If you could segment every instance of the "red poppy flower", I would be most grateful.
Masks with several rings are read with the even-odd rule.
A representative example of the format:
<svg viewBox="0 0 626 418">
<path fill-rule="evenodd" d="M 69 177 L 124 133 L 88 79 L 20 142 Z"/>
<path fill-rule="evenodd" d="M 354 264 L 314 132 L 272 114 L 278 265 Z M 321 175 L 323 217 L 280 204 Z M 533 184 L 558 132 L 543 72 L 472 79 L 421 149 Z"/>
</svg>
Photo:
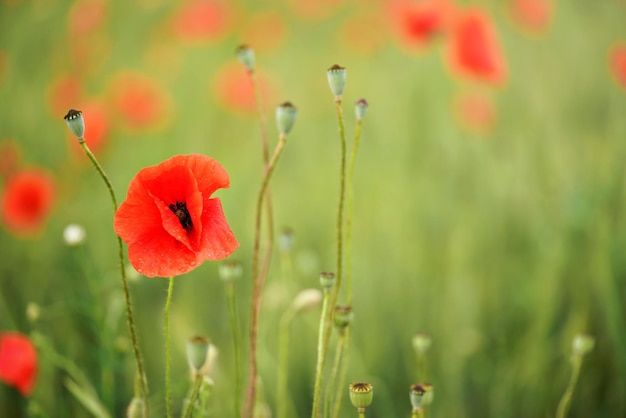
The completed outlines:
<svg viewBox="0 0 626 418">
<path fill-rule="evenodd" d="M 128 245 L 129 260 L 135 269 L 142 274 L 151 277 L 166 277 L 183 274 L 192 270 L 206 260 L 219 260 L 227 257 L 239 246 L 225 218 L 219 198 L 210 198 L 217 189 L 229 187 L 229 175 L 217 161 L 204 155 L 177 155 L 158 165 L 142 169 L 130 183 L 126 200 L 115 213 L 114 230 Z"/>
<path fill-rule="evenodd" d="M 453 25 L 449 46 L 449 57 L 452 69 L 460 75 L 492 84 L 500 84 L 505 81 L 506 73 L 504 58 L 497 41 L 496 33 L 488 14 L 480 9 L 468 9 L 459 13 Z"/>
<path fill-rule="evenodd" d="M 21 158 L 21 150 L 18 145 L 15 141 L 5 140 L 0 143 L 0 181 L 9 177 L 16 171 L 18 166 Z"/>
<path fill-rule="evenodd" d="M 119 113 L 119 117 L 128 128 L 135 129 L 153 127 L 164 122 L 167 111 L 168 102 L 166 94 L 155 81 L 143 75 L 131 72 L 125 73 L 119 75 L 114 79 L 112 89 L 114 107 Z"/>
<path fill-rule="evenodd" d="M 2 218 L 7 227 L 18 234 L 29 235 L 37 231 L 47 218 L 52 208 L 54 197 L 54 182 L 46 173 L 38 169 L 29 169 L 17 173 L 9 178 L 2 196 Z"/>
<path fill-rule="evenodd" d="M 522 28 L 533 31 L 541 31 L 546 29 L 549 25 L 553 9 L 553 0 L 511 0 L 510 7 L 512 17 Z"/>
<path fill-rule="evenodd" d="M 424 0 L 420 1 L 398 0 L 391 3 L 391 14 L 394 28 L 397 30 L 401 41 L 409 47 L 422 47 L 429 43 L 434 37 L 441 34 L 446 31 L 451 19 L 453 11 L 452 5 L 446 0 Z"/>
<path fill-rule="evenodd" d="M 185 6 L 180 10 L 174 20 L 174 32 L 181 39 L 189 41 L 208 41 L 222 36 L 228 28 L 231 18 L 231 12 L 226 2 L 211 0 L 193 0 L 187 2 Z"/>
<path fill-rule="evenodd" d="M 610 69 L 614 75 L 617 82 L 622 88 L 626 89 L 626 43 L 621 43 L 614 46 L 610 54 L 609 63 Z"/>
<path fill-rule="evenodd" d="M 105 19 L 107 8 L 107 4 L 106 0 L 81 0 L 83 1 L 76 2 L 72 8 L 69 17 L 69 31 L 72 39 L 90 34 L 102 26 Z"/>
<path fill-rule="evenodd" d="M 239 63 L 234 63 L 225 66 L 216 74 L 214 84 L 213 90 L 217 96 L 218 102 L 229 109 L 245 113 L 254 113 L 257 108 L 255 93 L 247 70 Z M 268 80 L 262 72 L 257 72 L 261 93 L 263 97 L 264 103 L 271 103 L 273 94 Z"/>
<path fill-rule="evenodd" d="M 38 367 L 36 350 L 28 338 L 20 333 L 12 332 L 2 332 L 0 335 L 0 379 L 7 384 L 15 387 L 25 396 L 29 396 L 33 390 L 37 374 Z"/>
</svg>

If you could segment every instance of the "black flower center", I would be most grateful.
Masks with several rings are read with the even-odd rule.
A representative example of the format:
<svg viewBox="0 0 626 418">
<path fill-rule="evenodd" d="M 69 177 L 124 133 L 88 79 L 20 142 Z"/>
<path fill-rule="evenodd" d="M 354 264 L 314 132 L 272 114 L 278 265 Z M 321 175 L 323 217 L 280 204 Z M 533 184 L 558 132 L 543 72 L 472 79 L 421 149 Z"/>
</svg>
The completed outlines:
<svg viewBox="0 0 626 418">
<path fill-rule="evenodd" d="M 178 218 L 180 222 L 182 227 L 188 232 L 193 226 L 190 214 L 186 206 L 186 202 L 182 202 L 176 201 L 175 205 L 170 203 L 169 208 Z"/>
</svg>

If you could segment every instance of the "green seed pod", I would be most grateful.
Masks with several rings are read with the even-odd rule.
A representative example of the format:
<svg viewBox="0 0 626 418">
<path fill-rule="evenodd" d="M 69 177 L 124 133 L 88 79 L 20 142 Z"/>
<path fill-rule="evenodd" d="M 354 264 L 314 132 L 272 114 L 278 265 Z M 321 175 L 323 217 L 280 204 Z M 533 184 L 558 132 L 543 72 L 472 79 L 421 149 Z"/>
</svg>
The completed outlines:
<svg viewBox="0 0 626 418">
<path fill-rule="evenodd" d="M 253 72 L 255 67 L 255 56 L 254 51 L 249 45 L 243 44 L 236 48 L 236 55 L 238 59 L 248 70 L 248 71 Z"/>
<path fill-rule="evenodd" d="M 355 104 L 355 115 L 357 120 L 362 120 L 365 115 L 368 108 L 368 103 L 364 98 L 360 98 Z"/>
<path fill-rule="evenodd" d="M 81 141 L 84 137 L 85 126 L 83 116 L 81 111 L 70 109 L 64 118 L 68 127 L 73 134 Z"/>
<path fill-rule="evenodd" d="M 373 397 L 373 387 L 371 384 L 363 382 L 356 382 L 349 385 L 349 394 L 351 402 L 354 407 L 359 409 L 363 409 L 367 407 L 372 403 Z"/>
<path fill-rule="evenodd" d="M 353 311 L 351 306 L 345 305 L 337 305 L 334 309 L 333 316 L 333 320 L 336 327 L 340 329 L 344 329 L 352 323 L 354 316 Z"/>
<path fill-rule="evenodd" d="M 415 350 L 420 354 L 424 354 L 429 348 L 432 342 L 430 334 L 421 333 L 417 333 L 413 338 L 412 342 Z"/>
<path fill-rule="evenodd" d="M 276 122 L 278 131 L 281 135 L 285 135 L 289 133 L 294 126 L 297 114 L 297 108 L 291 103 L 288 101 L 279 105 L 276 110 Z"/>
<path fill-rule="evenodd" d="M 210 345 L 210 342 L 208 338 L 200 336 L 194 336 L 187 341 L 187 357 L 190 367 L 194 373 L 198 373 L 206 363 Z"/>
<path fill-rule="evenodd" d="M 327 70 L 327 75 L 329 86 L 332 92 L 336 98 L 340 98 L 342 95 L 345 88 L 347 77 L 345 68 L 335 64 Z"/>
<path fill-rule="evenodd" d="M 323 289 L 330 289 L 334 286 L 335 282 L 335 274 L 331 272 L 323 272 L 321 273 L 320 274 L 320 284 Z"/>
<path fill-rule="evenodd" d="M 226 260 L 221 263 L 219 267 L 219 275 L 222 280 L 226 283 L 231 282 L 241 277 L 243 272 L 243 268 L 240 262 L 233 260 Z"/>
<path fill-rule="evenodd" d="M 433 402 L 433 387 L 431 384 L 423 383 L 416 383 L 410 387 L 410 401 L 413 409 L 419 409 Z"/>
</svg>

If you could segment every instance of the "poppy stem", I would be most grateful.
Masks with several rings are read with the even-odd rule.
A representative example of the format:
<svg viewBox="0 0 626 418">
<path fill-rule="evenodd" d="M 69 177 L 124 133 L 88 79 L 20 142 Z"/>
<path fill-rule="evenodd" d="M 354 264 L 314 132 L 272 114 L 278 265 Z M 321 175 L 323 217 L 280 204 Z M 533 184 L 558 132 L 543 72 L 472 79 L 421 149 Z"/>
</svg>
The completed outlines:
<svg viewBox="0 0 626 418">
<path fill-rule="evenodd" d="M 239 417 L 241 413 L 240 408 L 240 398 L 242 390 L 242 378 L 241 353 L 241 341 L 239 331 L 239 318 L 236 300 L 236 295 L 233 281 L 226 283 L 225 287 L 228 301 L 230 316 L 230 320 L 233 339 L 233 343 L 236 375 L 235 377 L 236 381 L 235 390 L 236 390 L 235 403 L 235 409 L 236 417 Z"/>
<path fill-rule="evenodd" d="M 349 351 L 351 332 L 351 327 L 347 327 L 345 331 L 344 343 L 342 347 L 337 349 L 343 351 L 342 362 L 340 368 L 338 380 L 336 387 L 335 403 L 332 418 L 338 418 L 340 412 L 342 399 L 344 391 L 345 385 L 345 381 L 349 356 Z"/>
<path fill-rule="evenodd" d="M 361 134 L 362 120 L 358 119 L 356 123 L 354 140 L 347 177 L 347 187 L 346 232 L 346 305 L 352 305 L 352 226 L 353 204 L 353 181 L 355 162 L 359 147 Z"/>
<path fill-rule="evenodd" d="M 578 379 L 580 372 L 582 364 L 582 355 L 573 355 L 572 358 L 573 367 L 568 386 L 559 403 L 556 415 L 557 418 L 565 418 L 567 414 L 573 395 L 574 389 Z"/>
<path fill-rule="evenodd" d="M 324 328 L 324 334 L 322 348 L 318 353 L 318 362 L 320 366 L 317 371 L 320 375 L 315 377 L 321 380 L 321 376 L 325 363 L 325 359 L 329 344 L 331 331 L 332 313 L 336 305 L 339 291 L 341 286 L 343 266 L 343 222 L 346 182 L 346 144 L 342 103 L 341 97 L 339 95 L 335 100 L 337 115 L 341 150 L 340 157 L 340 185 L 338 209 L 337 222 L 337 251 L 336 280 L 331 297 Z M 321 415 L 319 402 L 322 401 L 314 396 L 314 400 L 313 411 L 318 413 L 312 415 L 312 418 L 319 418 Z"/>
<path fill-rule="evenodd" d="M 337 345 L 335 352 L 335 357 L 331 371 L 329 383 L 326 388 L 325 403 L 325 408 L 324 417 L 330 417 L 330 411 L 333 405 L 333 400 L 336 396 L 333 398 L 333 392 L 335 392 L 337 387 L 341 364 L 342 364 L 342 357 L 344 353 L 344 347 L 346 340 L 345 329 L 339 330 L 339 335 Z"/>
<path fill-rule="evenodd" d="M 328 319 L 328 308 L 330 296 L 330 292 L 328 288 L 324 287 L 323 290 L 323 297 L 322 310 L 320 316 L 320 322 L 318 334 L 317 361 L 315 378 L 312 413 L 312 417 L 314 418 L 321 414 L 320 407 L 321 384 L 324 365 L 323 363 L 324 355 L 323 351 L 324 349 L 324 337 Z"/>
<path fill-rule="evenodd" d="M 137 372 L 140 378 L 142 396 L 145 402 L 144 417 L 149 417 L 149 394 L 146 376 L 144 370 L 141 354 L 139 347 L 132 306 L 132 301 L 128 285 L 124 260 L 123 244 L 121 239 L 118 235 L 117 239 L 118 247 L 118 257 L 122 282 L 126 305 L 127 324 L 130 332 L 133 350 L 137 366 Z M 79 142 L 83 150 L 94 166 L 105 183 L 110 195 L 113 206 L 114 212 L 117 211 L 118 205 L 112 185 L 108 177 L 99 163 L 85 142 L 85 137 L 80 137 Z"/>
<path fill-rule="evenodd" d="M 253 262 L 252 277 L 253 281 L 252 298 L 252 304 L 250 324 L 250 359 L 249 376 L 246 396 L 243 413 L 242 417 L 252 417 L 256 395 L 257 356 L 256 358 L 258 324 L 260 309 L 262 292 L 265 276 L 259 273 L 259 261 L 260 239 L 262 212 L 263 203 L 271 176 L 284 147 L 287 138 L 286 134 L 279 135 L 279 141 L 272 157 L 268 164 L 257 199 L 255 229 L 255 238 L 253 252 Z"/>
<path fill-rule="evenodd" d="M 166 413 L 168 418 L 172 418 L 171 391 L 171 363 L 170 359 L 171 355 L 170 350 L 169 327 L 169 311 L 170 311 L 174 282 L 174 276 L 169 277 L 169 283 L 164 313 L 165 350 L 166 357 L 165 366 L 165 393 Z"/>
<path fill-rule="evenodd" d="M 194 410 L 194 405 L 198 398 L 203 381 L 203 376 L 198 373 L 194 380 L 192 391 L 188 399 L 187 404 L 182 418 L 191 418 L 193 414 Z"/>
</svg>

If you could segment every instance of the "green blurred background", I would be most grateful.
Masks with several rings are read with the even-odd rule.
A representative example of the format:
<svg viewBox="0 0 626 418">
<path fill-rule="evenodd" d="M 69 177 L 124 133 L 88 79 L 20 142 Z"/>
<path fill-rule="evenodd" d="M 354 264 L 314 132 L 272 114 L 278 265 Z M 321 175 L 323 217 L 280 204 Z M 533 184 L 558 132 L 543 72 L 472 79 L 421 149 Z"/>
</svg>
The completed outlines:
<svg viewBox="0 0 626 418">
<path fill-rule="evenodd" d="M 559 0 L 548 28 L 529 35 L 513 22 L 506 1 L 464 2 L 490 11 L 508 67 L 508 82 L 498 89 L 458 79 L 446 65 L 444 36 L 415 51 L 401 44 L 381 1 L 325 1 L 320 3 L 297 1 L 239 1 L 221 4 L 212 31 L 188 34 L 178 26 L 186 4 L 157 0 L 111 1 L 5 0 L 0 7 L 0 139 L 18 147 L 21 166 L 42 166 L 52 174 L 57 185 L 54 209 L 39 235 L 24 238 L 0 229 L 0 329 L 42 333 L 57 352 L 74 361 L 90 378 L 114 416 L 121 416 L 132 395 L 133 358 L 128 343 L 116 257 L 111 204 L 99 177 L 73 145 L 62 117 L 68 109 L 99 103 L 105 115 L 103 142 L 96 151 L 121 201 L 135 172 L 179 153 L 204 153 L 220 161 L 231 175 L 231 188 L 219 192 L 227 218 L 241 245 L 232 258 L 243 261 L 247 274 L 236 284 L 244 337 L 249 310 L 254 205 L 262 173 L 258 118 L 236 86 L 248 82 L 233 53 L 242 41 L 255 47 L 260 76 L 267 84 L 265 116 L 274 139 L 273 108 L 288 99 L 299 108 L 298 120 L 272 181 L 276 226 L 292 228 L 296 239 L 291 253 L 274 256 L 262 311 L 259 360 L 265 401 L 276 410 L 277 321 L 299 289 L 318 286 L 318 273 L 334 269 L 339 146 L 333 98 L 326 83 L 325 69 L 336 63 L 346 66 L 349 78 L 343 101 L 349 140 L 354 132 L 353 101 L 365 96 L 369 103 L 354 180 L 353 265 L 355 283 L 353 341 L 347 381 L 365 380 L 375 384 L 374 402 L 366 415 L 373 417 L 409 417 L 408 387 L 416 380 L 417 366 L 411 340 L 416 332 L 428 332 L 434 340 L 426 360 L 427 380 L 436 386 L 430 417 L 552 417 L 569 378 L 571 340 L 578 331 L 595 336 L 596 348 L 585 360 L 570 412 L 571 417 L 626 417 L 626 177 L 626 91 L 617 85 L 607 63 L 611 46 L 626 38 L 624 1 Z M 189 387 L 184 340 L 195 333 L 208 335 L 221 352 L 211 404 L 213 417 L 232 417 L 233 359 L 227 305 L 216 262 L 209 262 L 177 280 L 171 315 L 175 412 Z M 167 280 L 139 278 L 131 283 L 141 347 L 145 358 L 155 417 L 163 415 L 163 310 Z M 289 377 L 293 416 L 310 416 L 319 310 L 297 318 L 293 328 Z M 40 373 L 33 399 L 49 417 L 90 416 L 63 385 L 64 374 L 40 353 Z M 119 103 L 133 106 L 119 80 L 131 74 L 153 87 L 147 101 L 158 108 L 146 124 L 128 119 Z M 461 124 L 453 103 L 463 93 L 485 96 L 495 108 L 495 120 L 477 131 Z M 4 384 L 0 388 L 0 417 L 20 416 L 30 403 Z M 82 248 L 65 247 L 61 232 L 71 222 L 85 227 L 88 239 Z M 27 304 L 37 303 L 41 313 L 36 321 L 26 319 Z M 356 415 L 345 398 L 343 416 Z M 106 373 L 113 376 L 114 387 L 106 386 Z M 357 32 L 345 29 L 356 18 Z M 243 75 L 231 83 L 224 74 Z M 88 145 L 91 120 L 86 112 Z"/>
</svg>

